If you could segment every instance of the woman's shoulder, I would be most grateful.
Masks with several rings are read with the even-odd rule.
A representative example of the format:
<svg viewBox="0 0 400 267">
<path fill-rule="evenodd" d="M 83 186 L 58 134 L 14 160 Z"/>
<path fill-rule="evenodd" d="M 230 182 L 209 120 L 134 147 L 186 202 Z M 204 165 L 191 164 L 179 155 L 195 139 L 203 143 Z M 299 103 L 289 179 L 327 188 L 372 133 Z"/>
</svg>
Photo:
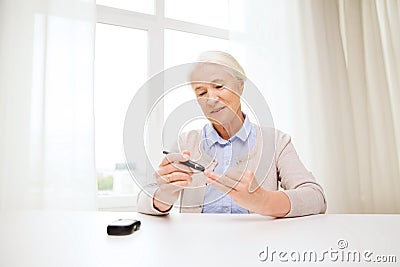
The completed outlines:
<svg viewBox="0 0 400 267">
<path fill-rule="evenodd" d="M 284 143 L 286 144 L 290 142 L 291 140 L 291 136 L 287 133 L 279 129 L 271 127 L 258 127 L 258 129 L 260 129 L 262 133 L 263 138 L 265 139 L 272 140 L 270 139 L 275 140 L 276 145 L 277 144 L 281 144 Z"/>
<path fill-rule="evenodd" d="M 263 144 L 267 147 L 273 147 L 275 152 L 275 153 L 279 155 L 291 142 L 291 136 L 287 133 L 279 129 L 272 127 L 258 127 L 258 129 L 262 132 L 261 136 L 258 136 L 256 144 Z"/>
<path fill-rule="evenodd" d="M 257 144 L 259 147 L 263 147 L 263 151 L 266 151 L 266 155 L 271 155 L 269 154 L 272 150 L 275 156 L 273 157 L 278 158 L 287 147 L 290 147 L 291 140 L 291 136 L 285 132 L 279 129 L 271 127 L 258 127 L 259 131 L 261 131 L 262 135 L 261 133 L 262 138 L 261 139 L 259 134 L 256 145 Z"/>
</svg>

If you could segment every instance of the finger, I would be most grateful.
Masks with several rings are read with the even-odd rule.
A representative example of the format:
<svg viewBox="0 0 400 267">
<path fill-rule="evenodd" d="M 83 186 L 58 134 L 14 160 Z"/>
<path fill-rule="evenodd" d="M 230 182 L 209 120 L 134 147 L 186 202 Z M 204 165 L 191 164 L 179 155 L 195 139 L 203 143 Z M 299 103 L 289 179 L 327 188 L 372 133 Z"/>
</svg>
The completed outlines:
<svg viewBox="0 0 400 267">
<path fill-rule="evenodd" d="M 209 178 L 214 179 L 212 180 L 217 180 L 221 175 L 207 169 L 204 171 L 204 175 L 205 175 Z"/>
<path fill-rule="evenodd" d="M 164 166 L 173 162 L 184 162 L 190 159 L 190 157 L 187 153 L 183 154 L 179 153 L 169 153 L 171 154 L 167 154 L 163 159 L 160 165 L 160 166 Z"/>
<path fill-rule="evenodd" d="M 165 184 L 160 186 L 160 189 L 162 186 L 162 190 L 168 191 L 170 192 L 174 192 L 179 191 L 183 189 L 189 185 L 189 182 L 187 181 L 176 181 L 174 182 Z"/>
<path fill-rule="evenodd" d="M 230 179 L 238 181 L 243 180 L 247 181 L 248 180 L 247 177 L 249 174 L 247 171 L 239 168 L 230 168 L 225 172 L 225 176 L 229 177 Z"/>
<path fill-rule="evenodd" d="M 213 172 L 208 172 L 208 174 L 207 176 L 212 180 L 210 181 L 216 182 L 225 186 L 236 190 L 235 188 L 238 186 L 239 182 L 239 181 L 231 179 L 230 178 L 225 176 L 226 175 L 220 175 Z"/>
<path fill-rule="evenodd" d="M 182 154 L 188 156 L 188 159 L 190 159 L 190 151 L 188 150 L 184 150 L 183 149 Z"/>
<path fill-rule="evenodd" d="M 234 191 L 236 190 L 230 187 L 228 187 L 222 184 L 217 182 L 218 181 L 213 181 L 215 182 L 211 182 L 210 185 L 222 192 L 226 194 L 228 194 Z"/>
<path fill-rule="evenodd" d="M 232 176 L 227 176 L 226 173 L 223 175 L 218 174 L 214 172 L 207 170 L 204 173 L 205 175 L 213 180 L 219 180 L 222 184 L 225 180 L 226 181 L 225 184 L 227 185 L 231 184 L 235 184 L 239 182 L 240 180 L 240 174 L 238 179 L 237 177 L 230 175 Z"/>
<path fill-rule="evenodd" d="M 259 185 L 256 179 L 255 180 L 254 172 L 251 170 L 242 170 L 237 168 L 233 168 L 228 170 L 224 175 L 232 179 L 237 179 L 241 181 L 240 185 L 243 185 L 243 188 L 240 188 L 240 190 L 245 189 L 249 192 L 251 193 L 258 189 Z M 235 187 L 238 188 L 238 187 L 239 186 Z"/>
<path fill-rule="evenodd" d="M 187 166 L 180 163 L 171 163 L 161 167 L 157 170 L 157 174 L 161 176 L 164 175 L 174 172 L 180 172 L 187 173 L 191 175 L 193 174 L 193 172 L 191 168 Z"/>
<path fill-rule="evenodd" d="M 176 172 L 162 176 L 157 177 L 157 183 L 162 184 L 168 183 L 172 183 L 178 181 L 185 181 L 192 182 L 192 178 L 190 175 L 183 173 L 179 172 Z"/>
</svg>

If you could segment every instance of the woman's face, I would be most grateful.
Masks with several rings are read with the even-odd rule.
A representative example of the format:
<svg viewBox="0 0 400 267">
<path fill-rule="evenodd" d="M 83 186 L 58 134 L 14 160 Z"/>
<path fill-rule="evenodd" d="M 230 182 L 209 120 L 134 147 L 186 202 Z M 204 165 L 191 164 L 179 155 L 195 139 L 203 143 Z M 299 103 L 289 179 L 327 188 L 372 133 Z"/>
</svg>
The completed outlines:
<svg viewBox="0 0 400 267">
<path fill-rule="evenodd" d="M 200 106 L 206 117 L 213 123 L 224 125 L 228 124 L 234 120 L 241 112 L 240 96 L 243 90 L 243 82 L 234 77 L 225 67 L 217 64 L 207 63 L 200 63 L 191 74 L 192 86 Z"/>
</svg>

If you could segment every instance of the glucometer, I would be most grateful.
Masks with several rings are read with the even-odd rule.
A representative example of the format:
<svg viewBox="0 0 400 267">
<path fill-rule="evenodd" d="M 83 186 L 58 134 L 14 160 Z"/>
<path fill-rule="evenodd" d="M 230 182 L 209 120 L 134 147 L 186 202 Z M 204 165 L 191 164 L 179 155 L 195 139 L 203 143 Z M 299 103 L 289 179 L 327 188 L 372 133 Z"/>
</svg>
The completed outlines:
<svg viewBox="0 0 400 267">
<path fill-rule="evenodd" d="M 198 163 L 194 162 L 195 161 L 187 160 L 189 161 L 179 162 L 193 169 L 203 172 L 205 171 L 205 167 L 204 167 Z M 169 154 L 169 152 L 167 151 L 163 151 L 163 154 Z"/>
<path fill-rule="evenodd" d="M 137 220 L 129 219 L 120 219 L 111 223 L 107 226 L 107 234 L 109 235 L 113 235 L 117 236 L 133 234 L 132 233 L 139 230 L 141 225 L 141 222 Z"/>
</svg>

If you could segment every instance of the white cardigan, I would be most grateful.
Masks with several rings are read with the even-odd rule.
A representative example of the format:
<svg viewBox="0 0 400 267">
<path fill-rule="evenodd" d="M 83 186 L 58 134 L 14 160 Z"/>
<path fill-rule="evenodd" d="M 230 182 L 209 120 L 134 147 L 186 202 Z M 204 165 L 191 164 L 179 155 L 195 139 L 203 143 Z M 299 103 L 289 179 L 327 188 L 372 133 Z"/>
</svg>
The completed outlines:
<svg viewBox="0 0 400 267">
<path fill-rule="evenodd" d="M 250 169 L 254 171 L 257 181 L 264 189 L 271 190 L 278 190 L 279 184 L 284 190 L 290 201 L 291 205 L 290 212 L 284 217 L 291 217 L 325 213 L 327 205 L 325 196 L 322 188 L 316 181 L 312 173 L 306 169 L 299 158 L 293 145 L 292 145 L 290 136 L 276 129 L 261 129 L 257 127 L 257 132 L 256 143 L 253 149 L 248 155 L 235 159 L 236 167 L 244 169 Z M 192 176 L 193 180 L 189 185 L 190 188 L 186 188 L 181 191 L 179 203 L 180 203 L 180 212 L 201 213 L 206 189 L 206 178 L 202 172 L 197 172 Z M 181 135 L 179 142 L 179 146 L 181 150 L 189 150 L 192 159 L 209 169 L 214 170 L 217 163 L 215 159 L 210 158 L 202 149 L 200 144 L 202 135 L 202 130 L 194 130 Z M 153 203 L 154 194 L 158 187 L 156 182 L 144 186 L 138 196 L 138 211 L 142 213 L 154 215 L 164 215 L 169 212 L 161 212 L 154 208 Z"/>
</svg>

